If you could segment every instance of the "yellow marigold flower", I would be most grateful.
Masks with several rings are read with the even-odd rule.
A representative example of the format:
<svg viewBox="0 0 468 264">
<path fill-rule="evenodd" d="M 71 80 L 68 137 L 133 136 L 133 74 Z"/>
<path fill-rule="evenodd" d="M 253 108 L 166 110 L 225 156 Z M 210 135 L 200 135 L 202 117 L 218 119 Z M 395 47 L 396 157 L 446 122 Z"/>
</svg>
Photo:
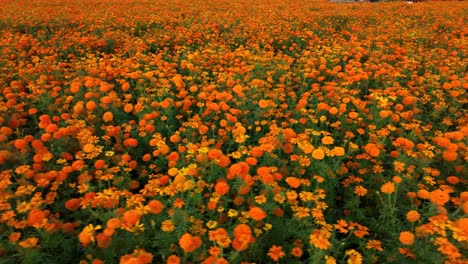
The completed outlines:
<svg viewBox="0 0 468 264">
<path fill-rule="evenodd" d="M 172 220 L 170 219 L 166 220 L 164 220 L 161 225 L 161 230 L 165 232 L 170 232 L 174 231 L 175 227 L 175 226 Z"/>
<path fill-rule="evenodd" d="M 349 256 L 347 263 L 350 264 L 362 264 L 363 258 L 361 254 L 357 251 L 352 249 L 351 250 L 347 250 L 345 254 Z"/>
<path fill-rule="evenodd" d="M 336 259 L 334 257 L 326 255 L 325 258 L 325 264 L 336 264 Z"/>
</svg>

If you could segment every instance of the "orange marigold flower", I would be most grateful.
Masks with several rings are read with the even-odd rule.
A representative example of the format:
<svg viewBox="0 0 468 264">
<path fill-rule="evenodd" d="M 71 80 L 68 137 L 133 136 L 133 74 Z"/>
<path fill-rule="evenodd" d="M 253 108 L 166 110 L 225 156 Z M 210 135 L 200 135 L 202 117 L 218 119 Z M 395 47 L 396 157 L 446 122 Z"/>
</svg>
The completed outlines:
<svg viewBox="0 0 468 264">
<path fill-rule="evenodd" d="M 381 190 L 382 193 L 389 194 L 393 193 L 395 190 L 395 186 L 393 182 L 386 182 L 386 183 L 382 185 Z"/>
<path fill-rule="evenodd" d="M 150 213 L 154 214 L 158 214 L 163 210 L 164 206 L 159 200 L 151 200 L 148 204 L 148 208 Z"/>
<path fill-rule="evenodd" d="M 38 209 L 34 209 L 30 211 L 27 218 L 27 224 L 30 226 L 39 228 L 43 226 L 46 222 L 46 215 L 42 210 Z"/>
<path fill-rule="evenodd" d="M 180 264 L 181 262 L 180 263 L 180 259 L 179 257 L 175 255 L 173 255 L 169 256 L 166 260 L 166 264 Z"/>
<path fill-rule="evenodd" d="M 368 191 L 366 188 L 360 185 L 356 186 L 354 189 L 354 193 L 357 194 L 357 195 L 362 197 L 366 195 Z"/>
<path fill-rule="evenodd" d="M 39 241 L 39 239 L 35 237 L 30 237 L 32 238 L 28 238 L 18 243 L 18 245 L 24 248 L 29 248 L 36 247 Z"/>
<path fill-rule="evenodd" d="M 448 176 L 446 179 L 448 183 L 454 185 L 459 183 L 460 181 L 459 177 L 455 176 Z"/>
<path fill-rule="evenodd" d="M 342 147 L 337 146 L 333 148 L 332 151 L 333 152 L 335 156 L 339 156 L 339 157 L 344 155 L 345 153 L 345 149 Z"/>
<path fill-rule="evenodd" d="M 429 200 L 435 204 L 442 206 L 450 200 L 450 197 L 448 193 L 447 192 L 440 189 L 438 189 L 429 193 Z"/>
<path fill-rule="evenodd" d="M 95 241 L 95 230 L 100 228 L 100 226 L 96 226 L 95 228 L 92 224 L 90 224 L 87 226 L 79 233 L 78 238 L 81 243 L 84 247 L 87 247 L 90 243 Z"/>
<path fill-rule="evenodd" d="M 325 250 L 329 249 L 331 245 L 329 239 L 331 236 L 330 232 L 326 230 L 320 229 L 314 229 L 313 233 L 309 236 L 309 240 L 312 245 L 317 248 Z"/>
<path fill-rule="evenodd" d="M 210 241 L 214 241 L 220 246 L 225 248 L 229 246 L 231 242 L 231 240 L 227 231 L 223 228 L 218 228 L 218 229 L 210 231 L 209 232 L 209 239 Z"/>
<path fill-rule="evenodd" d="M 463 191 L 465 192 L 461 192 L 460 195 L 460 199 L 463 201 L 468 201 L 468 191 Z"/>
<path fill-rule="evenodd" d="M 320 149 L 317 149 L 313 150 L 312 154 L 312 158 L 319 160 L 320 160 L 324 159 L 325 155 L 325 151 L 324 150 L 319 148 Z"/>
<path fill-rule="evenodd" d="M 369 249 L 374 249 L 378 251 L 383 251 L 382 245 L 381 241 L 375 240 L 369 240 L 366 245 L 366 248 Z"/>
<path fill-rule="evenodd" d="M 179 240 L 179 245 L 184 251 L 189 253 L 192 252 L 201 246 L 202 242 L 201 238 L 197 236 L 194 236 L 188 233 L 185 233 Z"/>
<path fill-rule="evenodd" d="M 338 108 L 334 107 L 332 107 L 328 110 L 331 115 L 336 115 L 338 112 Z"/>
<path fill-rule="evenodd" d="M 103 121 L 106 122 L 111 122 L 113 120 L 113 116 L 114 117 L 112 112 L 108 111 L 104 113 L 102 117 Z"/>
<path fill-rule="evenodd" d="M 458 241 L 462 242 L 463 241 L 468 241 L 468 218 L 461 218 L 457 220 L 450 224 L 449 223 L 449 228 L 452 230 L 453 234 L 453 238 Z"/>
<path fill-rule="evenodd" d="M 130 227 L 135 225 L 139 221 L 140 221 L 141 216 L 139 212 L 136 210 L 128 210 L 123 214 L 122 219 L 123 225 L 126 227 Z"/>
<path fill-rule="evenodd" d="M 215 188 L 215 192 L 220 195 L 224 195 L 228 193 L 230 188 L 228 184 L 224 181 L 220 181 L 216 183 Z"/>
<path fill-rule="evenodd" d="M 272 261 L 277 261 L 281 258 L 285 256 L 285 253 L 283 251 L 281 246 L 272 245 L 274 246 L 270 247 L 269 251 L 267 255 L 272 259 L 274 260 Z"/>
<path fill-rule="evenodd" d="M 295 257 L 300 258 L 303 254 L 303 250 L 299 247 L 295 247 L 291 249 L 291 255 L 293 255 Z"/>
<path fill-rule="evenodd" d="M 295 177 L 287 177 L 285 180 L 291 188 L 298 188 L 301 184 L 301 183 L 300 179 L 299 179 Z"/>
<path fill-rule="evenodd" d="M 405 248 L 399 248 L 399 253 L 409 258 L 414 260 L 416 259 L 416 255 L 409 249 Z"/>
<path fill-rule="evenodd" d="M 244 162 L 240 162 L 238 163 L 232 164 L 229 169 L 229 174 L 233 176 L 234 177 L 241 177 L 245 175 L 249 172 L 249 168 L 250 168 L 248 164 Z"/>
<path fill-rule="evenodd" d="M 103 233 L 100 233 L 96 235 L 97 242 L 97 246 L 100 248 L 106 248 L 110 246 L 111 242 L 112 241 L 111 236 L 107 236 L 107 235 Z"/>
<path fill-rule="evenodd" d="M 442 154 L 442 158 L 443 156 L 444 160 L 449 161 L 455 161 L 457 159 L 458 155 L 456 151 L 450 150 L 445 150 Z"/>
<path fill-rule="evenodd" d="M 465 214 L 468 214 L 468 202 L 464 202 L 462 205 L 462 209 Z"/>
<path fill-rule="evenodd" d="M 81 199 L 75 198 L 73 198 L 69 200 L 65 203 L 65 208 L 66 208 L 71 211 L 75 211 L 76 210 L 80 207 L 81 203 Z"/>
<path fill-rule="evenodd" d="M 415 238 L 413 233 L 409 231 L 402 231 L 404 232 L 400 232 L 399 239 L 400 243 L 404 245 L 411 245 L 415 242 L 414 241 Z"/>
<path fill-rule="evenodd" d="M 430 195 L 430 192 L 429 191 L 424 189 L 420 189 L 419 191 L 418 189 L 417 195 L 419 198 L 424 199 L 428 199 Z"/>
<path fill-rule="evenodd" d="M 221 150 L 217 149 L 210 149 L 207 154 L 210 160 L 214 160 L 218 158 L 223 154 Z"/>
<path fill-rule="evenodd" d="M 94 164 L 95 169 L 100 170 L 102 169 L 107 165 L 105 160 L 101 159 L 97 160 L 96 160 Z"/>
<path fill-rule="evenodd" d="M 22 149 L 26 147 L 27 146 L 27 142 L 25 140 L 21 139 L 16 139 L 14 142 L 14 147 L 18 149 Z"/>
<path fill-rule="evenodd" d="M 368 143 L 364 148 L 365 152 L 371 156 L 372 157 L 378 157 L 380 155 L 380 151 L 376 144 L 370 143 Z"/>
<path fill-rule="evenodd" d="M 322 141 L 322 144 L 326 145 L 330 145 L 334 143 L 334 139 L 330 136 L 324 136 L 326 137 L 322 138 L 321 143 Z"/>
<path fill-rule="evenodd" d="M 415 222 L 419 220 L 421 216 L 418 211 L 414 210 L 410 210 L 412 211 L 409 211 L 406 215 L 407 220 L 411 222 Z"/>
<path fill-rule="evenodd" d="M 214 256 L 210 256 L 204 260 L 201 264 L 227 264 L 229 263 L 225 258 Z"/>
<path fill-rule="evenodd" d="M 259 100 L 258 104 L 260 108 L 267 108 L 269 105 L 269 101 L 267 100 L 262 99 L 260 100 Z"/>
<path fill-rule="evenodd" d="M 250 217 L 255 220 L 260 221 L 264 219 L 267 215 L 265 211 L 259 207 L 252 207 L 251 209 L 250 207 L 249 213 Z"/>
<path fill-rule="evenodd" d="M 11 233 L 8 237 L 10 242 L 12 243 L 16 243 L 21 237 L 21 233 L 19 232 L 15 232 Z"/>
<path fill-rule="evenodd" d="M 444 237 L 437 237 L 434 242 L 434 244 L 439 246 L 437 250 L 443 254 L 447 256 L 452 259 L 456 259 L 461 257 L 462 256 L 458 249 L 446 238 Z"/>
<path fill-rule="evenodd" d="M 348 117 L 352 119 L 356 119 L 359 115 L 357 112 L 351 111 L 353 112 L 349 112 Z"/>
<path fill-rule="evenodd" d="M 113 229 L 119 228 L 120 227 L 122 223 L 120 219 L 118 218 L 110 218 L 107 222 L 107 227 Z"/>
<path fill-rule="evenodd" d="M 255 238 L 252 236 L 252 232 L 249 226 L 245 224 L 239 224 L 234 228 L 233 233 L 235 238 L 232 242 L 232 246 L 235 250 L 242 251 L 247 249 L 250 243 L 251 243 L 255 242 Z"/>
<path fill-rule="evenodd" d="M 123 146 L 133 147 L 137 147 L 138 145 L 138 140 L 134 138 L 129 138 L 125 139 L 123 143 L 125 145 Z"/>
</svg>

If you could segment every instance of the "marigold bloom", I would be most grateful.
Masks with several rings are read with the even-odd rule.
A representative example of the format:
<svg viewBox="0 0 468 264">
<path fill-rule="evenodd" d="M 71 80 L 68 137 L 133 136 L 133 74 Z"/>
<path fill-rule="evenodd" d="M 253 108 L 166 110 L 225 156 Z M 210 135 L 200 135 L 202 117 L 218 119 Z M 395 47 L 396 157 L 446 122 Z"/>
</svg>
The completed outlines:
<svg viewBox="0 0 468 264">
<path fill-rule="evenodd" d="M 321 143 L 322 141 L 322 144 L 326 145 L 330 145 L 334 143 L 334 139 L 330 136 L 324 136 L 326 137 L 322 138 Z"/>
<path fill-rule="evenodd" d="M 139 221 L 140 221 L 141 216 L 139 212 L 136 210 L 130 210 L 128 211 L 127 211 L 123 214 L 122 219 L 123 224 L 125 227 L 129 227 L 133 226 Z"/>
<path fill-rule="evenodd" d="M 325 264 L 336 264 L 336 259 L 334 257 L 326 255 L 324 258 L 325 260 Z"/>
<path fill-rule="evenodd" d="M 418 189 L 417 196 L 418 197 L 422 199 L 429 199 L 430 193 L 430 192 L 424 189 L 420 189 L 419 191 Z"/>
<path fill-rule="evenodd" d="M 134 138 L 129 138 L 125 139 L 123 143 L 125 145 L 123 146 L 132 147 L 137 147 L 138 145 L 138 140 Z"/>
<path fill-rule="evenodd" d="M 419 220 L 421 215 L 420 215 L 418 211 L 414 210 L 410 210 L 412 211 L 409 211 L 406 215 L 407 220 L 411 222 L 415 222 Z"/>
<path fill-rule="evenodd" d="M 353 112 L 349 112 L 348 117 L 352 119 L 356 119 L 359 115 L 357 112 L 351 111 Z"/>
<path fill-rule="evenodd" d="M 27 142 L 25 140 L 21 139 L 16 139 L 14 142 L 14 147 L 18 149 L 23 149 L 27 146 Z"/>
<path fill-rule="evenodd" d="M 95 241 L 95 230 L 100 228 L 100 226 L 96 226 L 95 228 L 92 224 L 90 224 L 87 226 L 79 233 L 78 238 L 81 243 L 84 247 L 86 247 L 91 243 Z"/>
<path fill-rule="evenodd" d="M 150 213 L 155 214 L 159 214 L 163 210 L 164 206 L 159 200 L 151 200 L 148 204 L 148 208 Z"/>
<path fill-rule="evenodd" d="M 452 244 L 447 238 L 443 237 L 437 237 L 434 242 L 434 244 L 439 246 L 437 249 L 437 250 L 451 259 L 456 259 L 461 257 L 462 256 L 457 247 Z"/>
<path fill-rule="evenodd" d="M 291 255 L 293 255 L 295 257 L 300 258 L 303 254 L 303 250 L 299 247 L 295 247 L 291 249 Z"/>
<path fill-rule="evenodd" d="M 372 157 L 378 157 L 380 155 L 380 151 L 377 145 L 376 145 L 372 143 L 368 143 L 364 148 L 365 152 L 371 156 Z"/>
<path fill-rule="evenodd" d="M 184 251 L 189 253 L 192 252 L 201 246 L 202 242 L 200 237 L 191 235 L 192 234 L 186 233 L 179 239 L 179 245 Z"/>
<path fill-rule="evenodd" d="M 260 221 L 264 219 L 267 215 L 265 211 L 259 207 L 252 207 L 251 209 L 250 207 L 249 213 L 250 217 L 255 220 Z"/>
<path fill-rule="evenodd" d="M 42 210 L 38 209 L 34 209 L 30 211 L 27 218 L 27 222 L 29 226 L 40 228 L 41 227 L 45 224 L 46 220 L 46 215 Z"/>
<path fill-rule="evenodd" d="M 456 151 L 449 150 L 445 150 L 442 154 L 442 155 L 444 159 L 444 160 L 449 161 L 455 161 L 457 159 L 458 155 Z"/>
<path fill-rule="evenodd" d="M 267 100 L 262 99 L 260 100 L 259 100 L 258 104 L 260 108 L 267 108 L 269 105 L 269 101 Z"/>
<path fill-rule="evenodd" d="M 75 198 L 73 198 L 69 200 L 65 203 L 65 208 L 66 208 L 71 211 L 75 211 L 75 210 L 79 209 L 79 208 L 81 204 L 81 199 Z"/>
<path fill-rule="evenodd" d="M 381 190 L 382 193 L 389 194 L 393 193 L 395 190 L 395 186 L 393 182 L 386 182 L 386 183 L 382 185 Z"/>
<path fill-rule="evenodd" d="M 450 196 L 447 192 L 440 189 L 438 189 L 429 193 L 429 200 L 435 204 L 439 206 L 442 206 L 450 200 Z"/>
<path fill-rule="evenodd" d="M 110 219 L 106 221 L 108 222 L 106 224 L 108 228 L 110 228 L 115 229 L 120 227 L 122 223 L 120 219 L 118 218 L 110 218 Z"/>
<path fill-rule="evenodd" d="M 114 117 L 112 112 L 108 111 L 104 113 L 102 117 L 103 121 L 106 122 L 111 122 L 113 120 L 113 116 Z"/>
<path fill-rule="evenodd" d="M 339 157 L 344 155 L 345 153 L 345 149 L 342 147 L 337 146 L 333 148 L 332 151 L 334 154 L 334 155 Z"/>
<path fill-rule="evenodd" d="M 299 179 L 295 177 L 287 177 L 285 180 L 291 188 L 298 188 L 301 184 L 301 183 L 300 179 Z"/>
<path fill-rule="evenodd" d="M 354 193 L 357 194 L 357 195 L 362 197 L 366 195 L 368 191 L 366 188 L 360 185 L 356 186 L 354 189 Z"/>
<path fill-rule="evenodd" d="M 274 261 L 279 261 L 279 259 L 285 256 L 285 253 L 283 251 L 281 246 L 272 245 L 274 246 L 270 247 L 269 251 L 267 255 Z"/>
<path fill-rule="evenodd" d="M 223 228 L 218 228 L 218 229 L 210 231 L 209 232 L 209 239 L 210 241 L 214 241 L 220 246 L 225 248 L 229 246 L 231 242 L 231 240 L 227 231 Z"/>
<path fill-rule="evenodd" d="M 106 248 L 110 246 L 112 240 L 110 236 L 107 236 L 107 235 L 103 233 L 100 233 L 96 235 L 97 245 L 100 248 Z"/>
<path fill-rule="evenodd" d="M 399 241 L 404 245 L 411 245 L 415 242 L 414 241 L 415 238 L 413 233 L 409 231 L 402 231 L 404 232 L 400 232 L 399 237 Z"/>
<path fill-rule="evenodd" d="M 230 188 L 228 184 L 224 181 L 220 181 L 216 183 L 215 188 L 215 192 L 220 195 L 224 195 L 228 193 Z"/>
<path fill-rule="evenodd" d="M 255 242 L 255 238 L 252 236 L 252 232 L 250 227 L 248 225 L 244 224 L 239 224 L 234 228 L 233 232 L 234 238 L 232 242 L 232 247 L 237 250 L 240 251 L 246 250 L 248 248 L 249 244 Z"/>
<path fill-rule="evenodd" d="M 170 219 L 166 220 L 164 220 L 161 225 L 161 230 L 165 232 L 172 232 L 175 228 L 175 226 L 172 220 Z"/>
<path fill-rule="evenodd" d="M 460 181 L 459 177 L 455 176 L 448 176 L 446 179 L 448 183 L 454 185 L 460 183 Z"/>
<path fill-rule="evenodd" d="M 312 245 L 317 248 L 324 250 L 326 250 L 330 248 L 331 244 L 329 240 L 329 239 L 331 236 L 330 232 L 326 230 L 320 229 L 314 229 L 313 233 L 309 236 L 309 240 Z"/>
<path fill-rule="evenodd" d="M 345 255 L 349 256 L 347 263 L 350 264 L 362 264 L 363 262 L 363 258 L 361 254 L 357 251 L 353 249 L 349 250 L 348 249 L 345 253 Z"/>
<path fill-rule="evenodd" d="M 166 264 L 180 264 L 181 262 L 180 263 L 180 259 L 179 257 L 175 255 L 173 255 L 169 256 L 166 260 Z"/>
<path fill-rule="evenodd" d="M 324 159 L 325 155 L 325 154 L 324 150 L 319 148 L 320 149 L 317 149 L 313 150 L 312 154 L 312 158 L 317 159 L 315 160 L 320 160 Z"/>
<path fill-rule="evenodd" d="M 366 245 L 366 248 L 369 249 L 374 249 L 378 251 L 383 251 L 382 244 L 380 241 L 376 240 L 369 240 Z"/>
<path fill-rule="evenodd" d="M 37 247 L 37 245 L 39 241 L 39 239 L 35 237 L 30 237 L 32 238 L 28 238 L 18 243 L 18 245 L 24 248 L 28 248 Z"/>
</svg>

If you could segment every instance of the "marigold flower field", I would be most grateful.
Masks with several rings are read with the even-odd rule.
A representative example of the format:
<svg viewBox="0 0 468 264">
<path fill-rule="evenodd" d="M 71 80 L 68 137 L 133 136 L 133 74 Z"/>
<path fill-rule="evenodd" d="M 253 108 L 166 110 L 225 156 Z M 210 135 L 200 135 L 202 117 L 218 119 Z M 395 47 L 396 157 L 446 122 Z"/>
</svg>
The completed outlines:
<svg viewBox="0 0 468 264">
<path fill-rule="evenodd" d="M 468 125 L 467 22 L 468 6 L 465 2 L 381 3 L 334 3 L 311 1 L 247 0 L 166 0 L 154 1 L 80 0 L 74 1 L 46 0 L 0 1 L 0 263 L 218 263 L 448 263 L 468 263 Z"/>
</svg>

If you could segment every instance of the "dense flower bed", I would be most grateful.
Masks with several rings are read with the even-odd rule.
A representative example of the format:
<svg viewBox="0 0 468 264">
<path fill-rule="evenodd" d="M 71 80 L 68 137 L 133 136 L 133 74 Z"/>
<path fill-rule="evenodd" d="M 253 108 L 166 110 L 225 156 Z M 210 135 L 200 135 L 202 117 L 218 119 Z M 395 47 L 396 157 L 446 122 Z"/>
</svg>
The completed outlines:
<svg viewBox="0 0 468 264">
<path fill-rule="evenodd" d="M 334 4 L 325 2 L 289 1 L 166 0 L 156 1 L 52 0 L 28 1 L 0 1 L 0 263 L 353 263 L 468 263 L 467 138 L 468 134 L 467 5 L 463 2 Z"/>
</svg>

